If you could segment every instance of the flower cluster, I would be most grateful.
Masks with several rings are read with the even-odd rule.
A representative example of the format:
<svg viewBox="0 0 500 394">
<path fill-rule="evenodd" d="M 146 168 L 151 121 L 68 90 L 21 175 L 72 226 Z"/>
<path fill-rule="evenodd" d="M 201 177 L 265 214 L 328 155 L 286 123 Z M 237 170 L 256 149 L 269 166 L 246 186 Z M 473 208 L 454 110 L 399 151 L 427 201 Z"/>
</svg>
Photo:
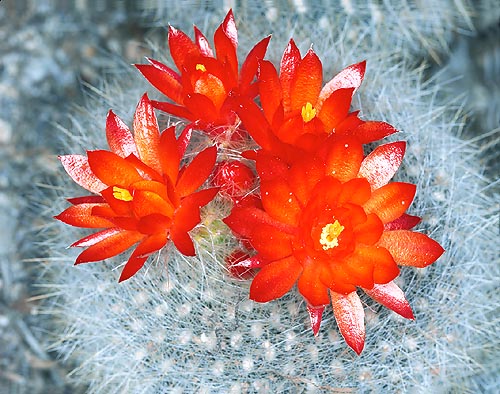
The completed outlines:
<svg viewBox="0 0 500 394">
<path fill-rule="evenodd" d="M 302 56 L 294 41 L 290 40 L 281 60 L 279 72 L 272 63 L 264 59 L 270 36 L 253 46 L 239 70 L 237 54 L 237 31 L 233 15 L 230 11 L 214 35 L 215 55 L 206 37 L 194 26 L 194 42 L 183 32 L 170 26 L 168 34 L 170 53 L 178 72 L 156 60 L 148 59 L 149 64 L 135 66 L 169 101 L 150 101 L 145 94 L 139 103 L 134 118 L 134 134 L 111 110 L 107 118 L 106 135 L 111 151 L 88 151 L 87 156 L 71 155 L 59 157 L 63 166 L 74 181 L 95 195 L 69 199 L 72 205 L 55 218 L 73 226 L 103 229 L 76 242 L 71 246 L 87 248 L 77 257 L 76 264 L 107 259 L 137 244 L 122 272 L 120 280 L 128 279 L 141 268 L 149 256 L 171 241 L 180 252 L 190 257 L 196 253 L 190 233 L 200 222 L 200 210 L 220 192 L 221 201 L 231 205 L 231 213 L 223 220 L 239 243 L 239 249 L 227 252 L 228 272 L 239 278 L 252 278 L 249 297 L 256 302 L 268 302 L 281 297 L 296 285 L 306 303 L 314 336 L 318 334 L 325 306 L 331 303 L 338 326 L 348 345 L 359 355 L 364 347 L 364 310 L 357 292 L 359 288 L 373 299 L 406 318 L 413 319 L 413 312 L 402 291 L 394 282 L 402 266 L 425 267 L 434 262 L 444 251 L 436 241 L 413 229 L 421 219 L 406 213 L 416 193 L 416 185 L 390 181 L 402 163 L 406 145 L 403 141 L 382 144 L 365 155 L 366 145 L 398 131 L 386 122 L 361 120 L 358 111 L 350 112 L 352 98 L 364 79 L 366 62 L 350 65 L 323 85 L 322 63 L 312 49 Z M 249 135 L 259 148 L 241 152 L 241 160 L 217 160 L 217 141 L 222 136 Z M 211 137 L 214 145 L 196 154 L 188 165 L 184 156 L 194 128 Z M 174 125 L 160 133 L 153 107 L 185 121 L 187 125 L 177 138 Z M 255 171 L 246 165 L 244 161 L 254 161 Z M 213 186 L 199 190 L 207 180 Z"/>
</svg>

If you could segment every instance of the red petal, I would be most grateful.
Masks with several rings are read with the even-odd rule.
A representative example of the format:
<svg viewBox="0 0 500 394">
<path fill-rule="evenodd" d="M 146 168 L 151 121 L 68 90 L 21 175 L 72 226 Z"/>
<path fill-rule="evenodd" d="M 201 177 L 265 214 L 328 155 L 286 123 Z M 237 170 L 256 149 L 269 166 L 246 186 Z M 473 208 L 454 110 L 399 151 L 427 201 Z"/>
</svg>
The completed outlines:
<svg viewBox="0 0 500 394">
<path fill-rule="evenodd" d="M 192 193 L 203 184 L 211 173 L 214 167 L 217 155 L 217 147 L 212 146 L 199 153 L 185 169 L 180 176 L 176 185 L 176 190 L 180 197 L 186 196 Z"/>
<path fill-rule="evenodd" d="M 208 189 L 205 189 L 189 195 L 181 201 L 179 208 L 175 212 L 173 222 L 174 220 L 173 228 L 181 229 L 185 232 L 189 231 L 200 223 L 200 208 L 210 202 L 216 195 L 219 189 L 217 188 L 212 188 Z"/>
<path fill-rule="evenodd" d="M 208 57 L 214 57 L 213 52 L 207 39 L 199 29 L 195 26 L 194 25 L 195 42 L 199 49 L 201 54 Z"/>
<path fill-rule="evenodd" d="M 226 265 L 229 272 L 232 276 L 238 279 L 244 280 L 252 278 L 254 276 L 254 272 L 253 268 L 260 267 L 262 262 L 255 257 L 251 257 L 247 254 L 240 250 L 234 250 L 230 255 L 225 258 Z"/>
<path fill-rule="evenodd" d="M 111 152 L 102 150 L 101 150 L 87 152 L 89 166 L 93 173 L 107 185 L 118 185 L 126 187 L 135 182 L 143 180 L 137 171 L 135 167 L 124 159 Z"/>
<path fill-rule="evenodd" d="M 92 171 L 89 165 L 87 157 L 80 155 L 65 155 L 58 157 L 62 164 L 65 170 L 75 183 L 92 192 L 98 194 L 107 187 Z"/>
<path fill-rule="evenodd" d="M 92 209 L 97 206 L 107 206 L 107 204 L 100 204 L 85 203 L 81 204 L 75 205 L 68 208 L 54 218 L 59 220 L 67 224 L 78 227 L 89 228 L 106 228 L 113 227 L 113 223 L 103 218 L 92 215 Z"/>
<path fill-rule="evenodd" d="M 339 329 L 347 344 L 359 355 L 363 351 L 365 337 L 364 314 L 363 307 L 358 295 L 354 292 L 347 295 L 340 294 L 335 292 L 331 292 L 332 304 L 334 313 Z"/>
<path fill-rule="evenodd" d="M 170 237 L 172 241 L 180 253 L 186 256 L 195 256 L 196 252 L 195 251 L 193 242 L 191 238 L 187 232 L 182 231 L 172 228 L 171 230 Z"/>
<path fill-rule="evenodd" d="M 115 231 L 113 234 L 109 228 L 110 232 L 105 235 L 107 236 L 100 236 L 93 239 L 91 245 L 77 257 L 75 264 L 78 264 L 103 260 L 122 253 L 145 236 L 135 231 Z M 79 243 L 71 246 L 87 246 L 90 242 L 83 243 Z M 105 232 L 101 232 L 93 235 L 102 234 Z M 98 238 L 99 240 L 95 242 Z"/>
<path fill-rule="evenodd" d="M 364 156 L 363 149 L 360 143 L 354 139 L 347 137 L 330 139 L 326 160 L 326 166 L 325 171 L 327 175 L 330 175 L 342 182 L 346 182 L 351 179 L 356 178 Z"/>
<path fill-rule="evenodd" d="M 67 201 L 73 205 L 76 205 L 86 203 L 94 203 L 92 204 L 99 203 L 103 203 L 106 201 L 99 195 L 94 195 L 90 196 L 87 196 L 71 198 L 68 198 Z"/>
<path fill-rule="evenodd" d="M 107 116 L 106 123 L 106 137 L 109 146 L 114 153 L 123 158 L 124 158 L 132 154 L 138 155 L 134 139 L 129 129 L 123 121 L 110 110 Z"/>
<path fill-rule="evenodd" d="M 174 206 L 170 202 L 165 200 L 155 193 L 150 191 L 136 190 L 133 196 L 132 204 L 134 213 L 137 218 L 140 218 L 148 215 L 157 213 L 163 215 L 167 217 L 172 217 L 174 213 Z"/>
<path fill-rule="evenodd" d="M 286 224 L 293 226 L 297 224 L 301 210 L 300 204 L 297 199 L 293 194 L 289 185 L 282 179 L 277 179 L 270 181 L 261 181 L 261 197 L 263 206 L 266 212 L 275 219 Z"/>
<path fill-rule="evenodd" d="M 298 289 L 301 294 L 309 305 L 316 307 L 327 305 L 330 301 L 328 294 L 328 288 L 324 285 L 320 279 L 322 272 L 323 265 L 312 262 L 304 267 L 302 272 L 298 281 Z"/>
<path fill-rule="evenodd" d="M 384 122 L 374 121 L 368 121 L 361 124 L 354 129 L 350 131 L 346 132 L 346 135 L 351 135 L 355 137 L 363 144 L 365 144 L 376 141 L 394 133 L 399 131 L 389 124 Z"/>
<path fill-rule="evenodd" d="M 343 120 L 347 117 L 351 102 L 353 92 L 354 88 L 348 88 L 344 89 L 339 89 L 333 92 L 324 102 L 321 110 L 315 109 L 319 111 L 318 118 L 323 122 L 326 133 L 330 133 Z"/>
<path fill-rule="evenodd" d="M 237 46 L 237 31 L 232 11 L 230 9 L 223 22 L 215 32 L 214 37 L 214 43 L 217 59 L 224 64 L 228 64 L 232 75 L 234 76 L 233 84 L 237 85 L 238 65 L 238 61 L 236 52 Z"/>
<path fill-rule="evenodd" d="M 257 274 L 253 280 L 250 289 L 250 299 L 251 299 L 257 302 L 267 302 L 281 297 L 289 291 L 296 282 L 302 271 L 302 265 L 293 257 L 291 256 L 284 259 L 276 261 L 264 266 Z"/>
<path fill-rule="evenodd" d="M 348 66 L 329 81 L 322 89 L 320 93 L 318 102 L 317 107 L 318 111 L 322 106 L 324 101 L 328 99 L 335 90 L 346 88 L 353 88 L 352 95 L 358 89 L 362 82 L 364 77 L 366 66 L 366 61 L 362 61 L 362 62 Z"/>
<path fill-rule="evenodd" d="M 159 156 L 162 169 L 162 173 L 169 178 L 171 182 L 175 185 L 178 175 L 181 156 L 178 146 L 178 142 L 175 137 L 175 125 L 167 129 L 161 134 L 159 146 Z"/>
<path fill-rule="evenodd" d="M 368 245 L 372 245 L 376 243 L 380 238 L 384 230 L 384 226 L 378 216 L 374 214 L 367 214 L 367 220 L 363 223 L 358 225 L 353 229 L 355 236 L 356 242 Z"/>
<path fill-rule="evenodd" d="M 272 124 L 276 111 L 280 106 L 282 100 L 281 87 L 280 81 L 276 70 L 273 64 L 268 61 L 259 61 L 259 94 L 262 108 L 269 124 Z"/>
<path fill-rule="evenodd" d="M 250 242 L 253 248 L 261 255 L 263 259 L 270 261 L 274 261 L 282 259 L 291 255 L 292 253 L 292 247 L 291 242 L 292 238 L 290 235 L 280 231 L 271 225 L 262 224 L 255 228 L 251 237 Z"/>
<path fill-rule="evenodd" d="M 393 182 L 373 191 L 370 199 L 363 206 L 367 213 L 373 213 L 377 214 L 384 224 L 392 221 L 403 215 L 412 202 L 416 192 L 416 186 L 413 184 L 397 182 Z"/>
<path fill-rule="evenodd" d="M 304 207 L 309 199 L 310 199 L 312 191 L 316 185 L 324 176 L 324 165 L 318 160 L 308 157 L 307 157 L 299 162 L 293 164 L 292 168 L 288 171 L 288 182 L 293 193 L 297 198 Z"/>
<path fill-rule="evenodd" d="M 314 336 L 317 336 L 321 325 L 322 317 L 325 307 L 315 307 L 308 305 L 307 306 L 307 310 L 309 314 L 310 318 L 311 327 L 313 331 Z"/>
<path fill-rule="evenodd" d="M 315 107 L 322 84 L 322 65 L 320 60 L 311 48 L 306 54 L 296 69 L 295 74 L 292 80 L 290 93 L 291 95 L 291 110 L 300 110 L 308 102 Z"/>
<path fill-rule="evenodd" d="M 120 277 L 119 282 L 126 280 L 133 276 L 144 264 L 150 254 L 160 249 L 165 245 L 167 241 L 167 236 L 163 233 L 159 233 L 146 238 L 140 242 L 130 257 L 123 269 Z"/>
<path fill-rule="evenodd" d="M 366 179 L 360 178 L 355 178 L 350 180 L 343 184 L 338 198 L 338 203 L 342 205 L 346 203 L 351 203 L 357 205 L 362 205 L 369 199 L 371 195 L 370 186 Z"/>
<path fill-rule="evenodd" d="M 285 111 L 287 112 L 291 110 L 291 83 L 292 79 L 301 60 L 300 52 L 292 38 L 289 43 L 283 54 L 280 65 L 280 81 L 283 93 L 283 106 Z"/>
<path fill-rule="evenodd" d="M 240 85 L 241 94 L 248 94 L 250 86 L 257 72 L 258 65 L 260 60 L 264 58 L 271 36 L 268 36 L 255 45 L 249 53 L 246 58 L 241 68 L 239 85 Z"/>
<path fill-rule="evenodd" d="M 378 244 L 389 251 L 398 265 L 409 266 L 420 268 L 426 267 L 436 261 L 445 251 L 440 244 L 423 234 L 406 230 L 397 230 L 393 231 L 385 231 L 382 235 Z"/>
<path fill-rule="evenodd" d="M 135 66 L 144 77 L 157 89 L 162 93 L 175 102 L 179 104 L 183 104 L 184 93 L 182 84 L 181 84 L 179 75 L 165 65 L 152 59 L 147 59 L 152 65 L 142 64 L 135 64 Z"/>
<path fill-rule="evenodd" d="M 403 140 L 391 143 L 385 144 L 378 147 L 367 156 L 363 161 L 359 172 L 359 176 L 366 178 L 370 183 L 372 190 L 377 189 L 387 184 L 397 171 L 401 164 L 405 152 L 406 144 Z"/>
<path fill-rule="evenodd" d="M 134 166 L 141 176 L 145 178 L 148 182 L 152 180 L 158 182 L 164 181 L 162 175 L 147 165 L 143 162 L 136 156 L 133 154 L 125 158 L 126 161 Z"/>
<path fill-rule="evenodd" d="M 200 50 L 186 34 L 182 31 L 178 30 L 171 26 L 169 26 L 168 39 L 169 46 L 171 55 L 179 71 L 183 72 L 185 63 L 188 58 L 196 57 L 201 54 Z"/>
<path fill-rule="evenodd" d="M 183 119 L 187 119 L 193 121 L 197 120 L 195 116 L 186 108 L 182 106 L 175 105 L 167 102 L 163 102 L 152 100 L 151 103 L 153 107 L 171 115 Z"/>
<path fill-rule="evenodd" d="M 409 215 L 405 213 L 400 217 L 384 225 L 384 229 L 387 231 L 396 230 L 409 230 L 416 226 L 421 221 L 421 217 Z"/>
<path fill-rule="evenodd" d="M 144 163 L 158 172 L 161 172 L 161 166 L 159 158 L 159 147 L 160 135 L 156 116 L 147 94 L 144 94 L 138 104 L 135 111 L 133 125 L 135 141 L 139 155 L 139 157 Z"/>
<path fill-rule="evenodd" d="M 241 236 L 246 237 L 250 237 L 253 233 L 254 230 L 263 224 L 268 224 L 280 230 L 289 234 L 294 234 L 295 228 L 287 225 L 274 219 L 266 212 L 260 209 L 253 207 L 243 207 L 235 206 L 232 210 L 230 215 L 223 220 L 224 223 L 230 227 L 232 231 Z"/>
<path fill-rule="evenodd" d="M 217 121 L 219 117 L 219 113 L 216 107 L 210 98 L 205 96 L 201 94 L 194 93 L 189 95 L 185 98 L 184 103 L 188 110 L 192 114 L 189 119 L 192 120 L 199 120 L 205 123 L 213 123 Z"/>
<path fill-rule="evenodd" d="M 402 291 L 393 281 L 385 284 L 375 284 L 372 289 L 363 289 L 366 294 L 376 301 L 397 313 L 405 318 L 413 320 L 414 316 L 411 308 Z"/>
</svg>

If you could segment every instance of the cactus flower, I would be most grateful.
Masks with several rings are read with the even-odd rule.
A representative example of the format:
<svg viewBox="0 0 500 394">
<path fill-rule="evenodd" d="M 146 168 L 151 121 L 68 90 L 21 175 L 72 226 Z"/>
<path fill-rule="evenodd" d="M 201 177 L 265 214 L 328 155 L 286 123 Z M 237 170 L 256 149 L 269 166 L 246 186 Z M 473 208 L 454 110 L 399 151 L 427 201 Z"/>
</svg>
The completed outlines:
<svg viewBox="0 0 500 394">
<path fill-rule="evenodd" d="M 194 157 L 190 164 L 179 168 L 190 138 L 191 130 L 187 127 L 177 140 L 173 126 L 160 133 L 156 117 L 148 97 L 144 95 L 137 106 L 133 123 L 134 135 L 129 129 L 111 110 L 108 115 L 106 125 L 106 135 L 110 150 L 87 151 L 87 156 L 79 155 L 60 156 L 60 160 L 66 171 L 75 182 L 94 194 L 90 196 L 69 199 L 71 206 L 58 215 L 56 219 L 73 226 L 96 229 L 102 229 L 75 242 L 70 246 L 87 248 L 76 258 L 76 264 L 98 261 L 117 255 L 137 244 L 121 273 L 120 281 L 130 278 L 142 267 L 149 256 L 166 245 L 170 240 L 183 255 L 195 255 L 194 245 L 188 233 L 200 222 L 200 208 L 212 200 L 217 193 L 218 187 L 197 191 L 212 172 L 216 159 L 216 147 L 209 147 Z"/>
<path fill-rule="evenodd" d="M 256 165 L 261 184 L 262 209 L 255 206 L 235 206 L 225 222 L 237 236 L 247 240 L 256 252 L 252 259 L 246 259 L 247 268 L 260 268 L 250 287 L 250 298 L 258 302 L 266 302 L 282 297 L 297 283 L 299 292 L 306 301 L 314 334 L 318 333 L 324 307 L 331 302 L 339 328 L 348 345 L 359 354 L 364 347 L 364 311 L 356 291 L 360 287 L 372 298 L 407 318 L 414 318 L 411 309 L 402 292 L 393 281 L 399 274 L 399 266 L 424 267 L 434 262 L 444 251 L 439 244 L 424 234 L 410 230 L 420 219 L 405 213 L 415 196 L 416 186 L 408 183 L 389 182 L 401 164 L 405 150 L 405 142 L 397 142 L 381 145 L 365 157 L 362 143 L 354 137 L 337 137 L 333 133 L 315 155 L 302 155 L 291 164 L 286 164 L 270 152 L 261 150 L 256 153 Z"/>
<path fill-rule="evenodd" d="M 153 59 L 147 59 L 150 64 L 137 64 L 136 66 L 149 82 L 173 102 L 152 101 L 155 107 L 170 114 L 196 123 L 199 128 L 216 137 L 227 130 L 219 126 L 232 126 L 239 122 L 233 110 L 232 97 L 241 96 L 252 99 L 259 93 L 254 80 L 258 65 L 258 60 L 264 57 L 270 39 L 270 35 L 257 43 L 249 53 L 239 72 L 237 53 L 238 37 L 233 13 L 230 9 L 222 24 L 215 30 L 214 39 L 215 55 L 207 39 L 195 25 L 194 28 L 194 42 L 183 32 L 171 26 L 169 28 L 168 39 L 171 56 L 179 72 Z"/>
</svg>

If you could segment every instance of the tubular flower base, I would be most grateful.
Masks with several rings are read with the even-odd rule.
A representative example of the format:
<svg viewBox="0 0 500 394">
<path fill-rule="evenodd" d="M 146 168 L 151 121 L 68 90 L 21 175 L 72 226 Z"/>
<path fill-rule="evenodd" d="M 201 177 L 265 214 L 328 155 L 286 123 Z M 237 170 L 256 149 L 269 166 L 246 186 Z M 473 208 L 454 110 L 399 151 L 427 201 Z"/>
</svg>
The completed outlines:
<svg viewBox="0 0 500 394">
<path fill-rule="evenodd" d="M 87 157 L 79 155 L 59 156 L 66 171 L 75 182 L 94 194 L 90 196 L 68 199 L 72 205 L 55 218 L 72 226 L 104 229 L 81 239 L 70 246 L 87 248 L 76 258 L 76 264 L 104 260 L 120 253 L 137 244 L 121 274 L 119 281 L 127 280 L 142 267 L 149 256 L 164 247 L 170 239 L 181 253 L 190 256 L 195 254 L 194 245 L 188 233 L 200 222 L 200 208 L 210 202 L 218 191 L 218 187 L 197 191 L 211 173 L 216 160 L 216 147 L 211 147 L 198 154 L 189 165 L 179 169 L 180 163 L 191 137 L 191 130 L 187 127 L 177 140 L 175 136 L 175 127 L 171 127 L 160 134 L 154 110 L 148 98 L 145 94 L 137 106 L 133 121 L 134 135 L 127 127 L 111 110 L 107 116 L 106 135 L 111 151 L 99 150 L 87 152 Z"/>
<path fill-rule="evenodd" d="M 407 318 L 413 318 L 412 311 L 402 292 L 393 281 L 399 274 L 398 264 L 424 267 L 434 262 L 444 251 L 439 244 L 423 234 L 410 230 L 420 219 L 405 213 L 412 201 L 416 190 L 415 185 L 397 182 L 389 182 L 401 164 L 405 149 L 405 142 L 388 143 L 379 147 L 364 158 L 362 144 L 354 137 L 338 137 L 332 134 L 317 154 L 296 158 L 292 165 L 286 165 L 271 152 L 261 150 L 256 153 L 256 164 L 261 183 L 261 195 L 262 207 L 235 206 L 225 222 L 239 238 L 246 239 L 257 253 L 254 260 L 261 269 L 254 278 L 250 290 L 250 298 L 258 302 L 267 302 L 283 296 L 297 283 L 299 291 L 307 303 L 314 334 L 318 333 L 324 306 L 331 302 L 339 328 L 349 346 L 359 354 L 364 346 L 364 312 L 356 290 L 361 287 L 370 297 Z"/>
<path fill-rule="evenodd" d="M 258 93 L 257 86 L 254 82 L 259 60 L 265 56 L 270 36 L 263 39 L 250 51 L 239 72 L 238 67 L 237 48 L 238 42 L 236 25 L 231 9 L 214 35 L 215 55 L 206 38 L 196 26 L 194 26 L 194 42 L 183 32 L 172 27 L 169 28 L 168 39 L 171 55 L 179 74 L 164 64 L 152 59 L 148 59 L 149 65 L 136 64 L 136 66 L 149 82 L 170 99 L 174 103 L 153 101 L 155 107 L 170 114 L 196 123 L 198 127 L 213 136 L 225 132 L 227 127 L 235 125 L 238 121 L 234 111 L 233 103 L 235 95 L 253 99 Z"/>
</svg>

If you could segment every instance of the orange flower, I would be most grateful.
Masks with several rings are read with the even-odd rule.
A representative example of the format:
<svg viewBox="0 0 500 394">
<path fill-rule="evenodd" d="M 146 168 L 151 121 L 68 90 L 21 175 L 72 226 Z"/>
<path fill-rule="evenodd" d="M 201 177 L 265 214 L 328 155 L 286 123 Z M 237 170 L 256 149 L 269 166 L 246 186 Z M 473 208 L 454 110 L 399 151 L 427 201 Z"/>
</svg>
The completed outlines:
<svg viewBox="0 0 500 394">
<path fill-rule="evenodd" d="M 331 301 L 339 328 L 349 346 L 359 354 L 364 346 L 364 312 L 356 290 L 359 286 L 372 298 L 407 318 L 414 318 L 411 309 L 402 292 L 393 281 L 399 274 L 398 265 L 424 267 L 434 262 L 443 252 L 440 245 L 425 235 L 409 230 L 421 220 L 405 213 L 413 199 L 416 188 L 412 183 L 389 182 L 401 164 L 405 149 L 405 142 L 390 143 L 380 146 L 364 158 L 362 143 L 353 137 L 339 137 L 332 135 L 316 155 L 304 155 L 289 165 L 268 151 L 257 151 L 256 164 L 261 182 L 261 197 L 263 209 L 252 206 L 236 206 L 224 221 L 239 237 L 247 239 L 256 251 L 256 255 L 240 264 L 250 268 L 261 267 L 250 288 L 250 298 L 258 302 L 267 302 L 282 296 L 297 283 L 299 292 L 306 300 L 314 334 L 318 332 L 324 307 Z"/>
<path fill-rule="evenodd" d="M 299 49 L 292 39 L 285 51 L 281 60 L 279 77 L 275 67 L 270 61 L 259 60 L 258 80 L 259 84 L 259 95 L 263 112 L 254 102 L 248 99 L 242 99 L 238 114 L 246 128 L 259 145 L 265 149 L 275 149 L 267 134 L 271 133 L 282 142 L 310 151 L 320 146 L 330 133 L 334 133 L 338 136 L 355 136 L 360 142 L 365 143 L 376 141 L 397 131 L 394 127 L 384 122 L 372 121 L 363 121 L 357 117 L 358 112 L 349 113 L 352 97 L 363 81 L 366 65 L 365 61 L 348 66 L 323 86 L 322 63 L 311 48 L 302 59 Z"/>
<path fill-rule="evenodd" d="M 231 9 L 214 35 L 215 56 L 206 38 L 196 26 L 194 26 L 195 41 L 194 42 L 182 31 L 169 26 L 168 41 L 172 58 L 179 71 L 179 74 L 164 64 L 152 59 L 148 59 L 149 65 L 135 65 L 151 84 L 168 97 L 174 103 L 153 101 L 155 107 L 170 114 L 195 122 L 201 128 L 214 136 L 224 132 L 216 126 L 232 126 L 238 121 L 233 109 L 231 97 L 239 95 L 252 99 L 258 94 L 256 85 L 253 81 L 258 67 L 258 60 L 264 57 L 271 36 L 266 37 L 253 47 L 242 66 L 240 74 L 238 70 L 237 45 L 238 43 L 236 26 Z"/>
<path fill-rule="evenodd" d="M 107 114 L 106 135 L 111 151 L 99 150 L 87 152 L 87 157 L 80 155 L 59 156 L 64 168 L 74 181 L 95 195 L 69 199 L 73 205 L 55 217 L 70 225 L 87 228 L 102 228 L 103 230 L 85 237 L 74 243 L 71 247 L 87 247 L 76 259 L 76 264 L 102 260 L 118 254 L 137 244 L 121 274 L 119 281 L 127 280 L 138 271 L 152 253 L 160 250 L 170 239 L 180 252 L 190 256 L 195 254 L 194 245 L 188 233 L 200 222 L 200 208 L 212 200 L 219 188 L 212 188 L 196 191 L 206 180 L 214 167 L 217 152 L 215 147 L 208 148 L 197 155 L 190 164 L 178 169 L 190 139 L 191 129 L 186 128 L 177 140 L 175 136 L 175 127 L 171 127 L 160 134 L 156 117 L 148 97 L 144 94 L 136 109 L 133 123 L 134 133 L 111 111 Z"/>
</svg>

